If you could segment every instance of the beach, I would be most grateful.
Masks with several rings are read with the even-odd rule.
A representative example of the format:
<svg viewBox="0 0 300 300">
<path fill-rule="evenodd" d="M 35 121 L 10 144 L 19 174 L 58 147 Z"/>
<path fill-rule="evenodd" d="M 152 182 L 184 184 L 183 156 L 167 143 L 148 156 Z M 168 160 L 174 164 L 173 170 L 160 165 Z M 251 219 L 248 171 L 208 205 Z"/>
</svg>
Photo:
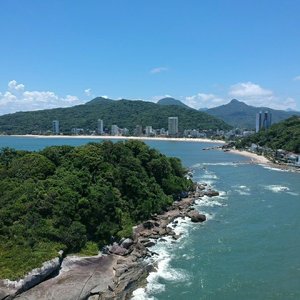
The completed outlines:
<svg viewBox="0 0 300 300">
<path fill-rule="evenodd" d="M 234 150 L 230 150 L 229 153 L 233 153 L 235 154 L 244 156 L 250 158 L 253 163 L 261 164 L 274 165 L 276 165 L 273 163 L 267 158 L 261 155 L 260 155 L 250 152 L 244 150 L 240 150 L 232 149 Z"/>
<path fill-rule="evenodd" d="M 186 138 L 164 137 L 154 137 L 132 136 L 112 136 L 104 135 L 106 136 L 88 135 L 12 135 L 10 136 L 17 137 L 42 138 L 63 138 L 82 139 L 84 138 L 91 139 L 112 140 L 110 139 L 125 140 L 143 140 L 148 141 L 146 140 L 153 141 L 164 141 L 185 142 L 197 142 L 216 143 L 220 143 L 225 144 L 225 141 L 221 140 L 216 140 L 205 138 Z"/>
</svg>

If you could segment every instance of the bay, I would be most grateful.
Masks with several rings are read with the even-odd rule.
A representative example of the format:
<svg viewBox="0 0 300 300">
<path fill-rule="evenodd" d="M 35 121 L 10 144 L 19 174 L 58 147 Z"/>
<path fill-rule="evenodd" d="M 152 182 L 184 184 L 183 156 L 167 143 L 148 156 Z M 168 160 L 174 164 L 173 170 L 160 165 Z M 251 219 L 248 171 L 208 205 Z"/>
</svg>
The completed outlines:
<svg viewBox="0 0 300 300">
<path fill-rule="evenodd" d="M 170 156 L 177 156 L 182 160 L 183 164 L 194 171 L 194 180 L 207 183 L 221 192 L 219 197 L 197 201 L 196 208 L 207 215 L 208 220 L 201 224 L 193 224 L 186 220 L 181 221 L 176 230 L 183 233 L 183 237 L 173 244 L 169 239 L 154 246 L 153 251 L 158 252 L 156 272 L 150 274 L 145 287 L 137 290 L 133 299 L 213 299 L 300 299 L 300 174 L 272 169 L 258 165 L 250 164 L 248 158 L 220 151 L 203 151 L 202 149 L 216 144 L 162 141 L 147 141 L 147 144 Z M 0 147 L 12 147 L 24 150 L 38 150 L 51 145 L 79 145 L 98 140 L 80 139 L 12 137 L 0 136 Z"/>
</svg>

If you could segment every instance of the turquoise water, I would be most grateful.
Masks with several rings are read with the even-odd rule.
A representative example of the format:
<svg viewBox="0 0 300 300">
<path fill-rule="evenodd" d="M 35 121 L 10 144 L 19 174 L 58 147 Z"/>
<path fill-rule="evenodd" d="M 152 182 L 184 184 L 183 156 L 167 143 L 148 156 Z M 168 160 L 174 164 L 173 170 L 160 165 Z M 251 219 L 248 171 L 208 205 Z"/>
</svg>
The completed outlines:
<svg viewBox="0 0 300 300">
<path fill-rule="evenodd" d="M 169 239 L 154 246 L 153 250 L 160 254 L 157 259 L 157 271 L 149 274 L 147 287 L 136 291 L 133 299 L 212 299 L 300 299 L 300 174 L 269 169 L 262 166 L 249 164 L 247 158 L 219 151 L 202 151 L 209 144 L 182 142 L 150 141 L 146 143 L 168 155 L 180 157 L 185 165 L 194 169 L 194 180 L 208 183 L 221 192 L 219 197 L 199 199 L 195 207 L 207 215 L 208 221 L 202 224 L 193 224 L 186 220 L 181 221 L 176 230 L 183 233 L 182 239 L 174 243 Z M 58 144 L 78 145 L 88 142 L 88 139 L 51 139 L 0 137 L 0 147 L 9 146 L 26 150 L 37 150 L 49 145 Z"/>
</svg>

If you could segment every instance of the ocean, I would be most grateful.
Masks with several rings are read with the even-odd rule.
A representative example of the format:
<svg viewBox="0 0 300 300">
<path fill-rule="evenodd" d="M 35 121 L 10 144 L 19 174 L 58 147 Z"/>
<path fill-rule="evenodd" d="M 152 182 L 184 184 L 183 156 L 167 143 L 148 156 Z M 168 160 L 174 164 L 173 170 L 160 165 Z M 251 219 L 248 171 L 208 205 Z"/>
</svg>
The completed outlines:
<svg viewBox="0 0 300 300">
<path fill-rule="evenodd" d="M 156 271 L 149 274 L 145 287 L 135 290 L 132 300 L 154 299 L 163 300 L 168 299 L 188 299 L 192 300 L 207 299 L 211 300 L 269 299 L 300 299 L 300 174 L 249 163 L 249 158 L 216 150 L 204 151 L 203 148 L 216 145 L 208 143 L 174 142 L 167 141 L 147 141 L 148 145 L 157 149 L 167 155 L 179 157 L 185 166 L 193 170 L 193 180 L 200 182 L 206 182 L 221 193 L 219 197 L 198 199 L 195 208 L 207 215 L 207 221 L 200 224 L 193 224 L 188 219 L 180 221 L 175 230 L 183 236 L 176 242 L 168 238 L 150 249 L 160 254 L 156 258 Z M 51 145 L 78 145 L 97 140 L 81 139 L 10 137 L 0 136 L 0 147 L 12 147 L 24 150 L 38 150 Z"/>
</svg>

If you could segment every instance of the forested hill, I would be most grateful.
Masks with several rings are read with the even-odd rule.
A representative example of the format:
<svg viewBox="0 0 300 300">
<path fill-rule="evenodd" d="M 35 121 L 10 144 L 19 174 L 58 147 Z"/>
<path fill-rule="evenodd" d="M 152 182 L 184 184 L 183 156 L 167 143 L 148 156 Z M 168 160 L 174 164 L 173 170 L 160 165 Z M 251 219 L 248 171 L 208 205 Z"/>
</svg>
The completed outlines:
<svg viewBox="0 0 300 300">
<path fill-rule="evenodd" d="M 168 125 L 168 117 L 176 115 L 179 119 L 179 130 L 190 129 L 227 129 L 231 127 L 221 120 L 202 112 L 174 105 L 161 105 L 150 102 L 141 101 L 123 100 L 118 101 L 106 99 L 99 97 L 85 104 L 67 108 L 61 108 L 28 112 L 21 112 L 0 116 L 0 133 L 3 132 L 10 134 L 29 134 L 35 132 L 44 132 L 48 130 L 52 130 L 52 120 L 59 120 L 61 132 L 70 133 L 72 128 L 80 128 L 94 130 L 97 128 L 97 119 L 103 119 L 104 123 L 104 127 L 110 128 L 111 125 L 115 124 L 122 128 L 126 128 L 132 131 L 138 124 L 144 127 L 149 125 L 156 129 L 164 128 L 167 129 Z"/>
<path fill-rule="evenodd" d="M 211 115 L 221 119 L 231 125 L 235 127 L 253 129 L 255 128 L 256 117 L 256 113 L 260 111 L 268 111 L 272 113 L 272 123 L 277 123 L 294 115 L 300 115 L 300 112 L 296 112 L 279 110 L 272 109 L 265 107 L 256 107 L 248 105 L 246 103 L 233 99 L 230 103 L 216 107 L 206 110 L 207 113 Z"/>
<path fill-rule="evenodd" d="M 56 256 L 59 249 L 63 249 L 68 252 L 80 251 L 86 254 L 96 254 L 99 247 L 111 242 L 111 236 L 119 238 L 129 236 L 133 225 L 149 218 L 151 214 L 162 211 L 168 206 L 184 191 L 189 191 L 193 189 L 193 182 L 185 177 L 186 171 L 178 158 L 169 158 L 140 141 L 91 143 L 80 147 L 62 146 L 55 146 L 46 148 L 39 152 L 18 151 L 8 148 L 3 148 L 0 153 L 0 278 L 15 278 L 40 265 L 44 261 Z"/>
<path fill-rule="evenodd" d="M 266 146 L 271 148 L 275 150 L 278 149 L 282 149 L 296 153 L 300 154 L 300 117 L 296 116 L 287 119 L 279 123 L 275 124 L 268 130 L 264 130 L 254 135 L 248 137 L 242 140 L 240 146 L 244 147 L 245 146 L 250 146 L 252 142 L 258 144 L 261 146 Z"/>
</svg>

